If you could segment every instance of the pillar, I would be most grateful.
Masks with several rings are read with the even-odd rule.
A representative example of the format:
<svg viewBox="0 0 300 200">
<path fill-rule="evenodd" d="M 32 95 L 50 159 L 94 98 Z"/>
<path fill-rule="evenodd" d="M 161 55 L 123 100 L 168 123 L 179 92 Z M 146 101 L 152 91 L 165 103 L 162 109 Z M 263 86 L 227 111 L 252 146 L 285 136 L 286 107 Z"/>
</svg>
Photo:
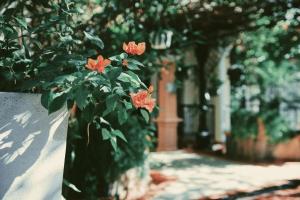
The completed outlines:
<svg viewBox="0 0 300 200">
<path fill-rule="evenodd" d="M 214 97 L 213 102 L 214 100 L 215 116 L 215 139 L 214 137 L 215 142 L 224 143 L 225 143 L 226 139 L 226 133 L 229 133 L 231 130 L 230 109 L 230 82 L 229 78 L 227 74 L 227 71 L 230 66 L 230 63 L 229 54 L 232 48 L 232 45 L 230 45 L 225 48 L 220 48 L 221 57 L 217 67 L 217 75 L 219 80 L 222 81 L 222 84 L 218 90 L 218 94 Z"/>
<path fill-rule="evenodd" d="M 174 84 L 175 76 L 175 63 L 170 62 L 165 60 L 163 63 L 164 66 L 161 71 L 161 78 L 159 82 L 158 93 L 158 99 L 160 110 L 159 116 L 156 120 L 158 127 L 158 146 L 157 151 L 171 151 L 177 149 L 177 125 L 182 120 L 178 118 L 177 113 L 177 102 L 176 89 Z"/>
</svg>

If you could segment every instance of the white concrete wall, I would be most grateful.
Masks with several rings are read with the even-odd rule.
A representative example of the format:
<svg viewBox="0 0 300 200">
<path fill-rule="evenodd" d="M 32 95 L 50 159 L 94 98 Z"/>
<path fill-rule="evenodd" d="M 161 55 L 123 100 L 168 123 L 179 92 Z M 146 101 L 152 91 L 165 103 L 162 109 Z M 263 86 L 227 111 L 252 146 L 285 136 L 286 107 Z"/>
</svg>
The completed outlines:
<svg viewBox="0 0 300 200">
<path fill-rule="evenodd" d="M 56 112 L 48 116 L 47 110 L 43 108 L 40 102 L 40 95 L 33 94 L 11 93 L 4 93 L 0 92 L 0 199 L 7 200 L 52 200 L 61 199 L 61 190 L 63 175 L 63 170 L 66 144 L 66 140 L 68 113 L 66 108 Z"/>
</svg>

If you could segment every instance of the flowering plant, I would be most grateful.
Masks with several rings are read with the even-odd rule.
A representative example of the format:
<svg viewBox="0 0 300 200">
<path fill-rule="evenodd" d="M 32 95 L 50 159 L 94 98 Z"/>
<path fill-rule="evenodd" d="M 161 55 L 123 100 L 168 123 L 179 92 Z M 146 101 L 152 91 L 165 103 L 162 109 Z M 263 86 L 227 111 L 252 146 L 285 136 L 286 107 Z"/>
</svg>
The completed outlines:
<svg viewBox="0 0 300 200">
<path fill-rule="evenodd" d="M 70 74 L 59 76 L 52 82 L 44 85 L 44 92 L 42 96 L 42 103 L 44 107 L 48 109 L 49 113 L 55 112 L 59 109 L 67 102 L 73 106 L 72 115 L 76 114 L 75 108 L 78 107 L 85 115 L 85 119 L 89 125 L 94 124 L 101 133 L 104 140 L 109 140 L 116 151 L 117 147 L 116 138 L 126 141 L 125 135 L 119 130 L 112 126 L 106 118 L 111 117 L 108 115 L 115 115 L 120 126 L 124 124 L 136 109 L 140 110 L 141 115 L 148 123 L 149 119 L 149 112 L 152 112 L 155 106 L 155 99 L 151 98 L 151 94 L 153 91 L 153 85 L 148 89 L 135 72 L 145 66 L 137 60 L 130 58 L 125 52 L 119 55 L 113 56 L 106 59 L 101 55 L 97 56 L 96 60 L 88 58 L 86 65 L 76 72 Z M 131 55 L 141 55 L 145 50 L 145 43 L 138 43 L 143 45 L 142 50 L 135 50 L 139 45 L 131 47 L 130 45 L 135 43 L 130 41 L 128 48 L 123 49 Z M 124 68 L 124 60 L 126 60 L 127 64 Z"/>
<path fill-rule="evenodd" d="M 90 155 L 96 152 L 101 152 L 97 157 L 91 156 L 92 165 L 88 164 L 89 171 L 80 175 L 76 174 L 77 180 L 71 180 L 77 185 L 81 185 L 83 180 L 96 177 L 89 177 L 90 171 L 98 170 L 96 183 L 100 188 L 106 188 L 112 182 L 117 180 L 121 174 L 130 168 L 135 166 L 142 165 L 146 157 L 145 151 L 152 147 L 152 139 L 154 135 L 155 127 L 149 123 L 151 113 L 155 108 L 155 100 L 151 96 L 154 90 L 153 86 L 147 87 L 140 79 L 136 72 L 145 66 L 125 53 L 120 54 L 106 59 L 99 55 L 96 60 L 89 58 L 85 66 L 80 71 L 62 78 L 59 85 L 52 85 L 44 95 L 45 103 L 51 113 L 63 105 L 63 101 L 69 100 L 73 106 L 72 113 L 73 116 L 77 115 L 77 106 L 80 111 L 76 121 L 80 121 L 80 125 L 76 131 L 71 123 L 71 132 L 79 134 L 77 136 L 84 138 L 85 143 L 77 144 L 73 151 L 78 155 L 82 155 L 82 152 L 85 148 Z M 67 170 L 76 172 L 81 169 L 82 164 L 75 164 L 82 161 L 82 156 L 77 156 L 73 163 L 68 163 L 67 166 L 74 166 Z M 85 191 L 89 187 L 87 182 L 81 190 Z M 106 196 L 107 189 L 99 193 Z M 56 103 L 54 99 L 50 97 L 54 96 L 59 99 Z M 64 88 L 62 91 L 58 89 L 52 90 L 53 86 L 56 88 Z M 72 175 L 65 175 L 65 178 L 72 178 Z M 134 157 L 128 159 L 128 155 L 134 155 Z M 54 110 L 50 109 L 54 102 Z M 64 96 L 60 101 L 61 96 Z"/>
</svg>

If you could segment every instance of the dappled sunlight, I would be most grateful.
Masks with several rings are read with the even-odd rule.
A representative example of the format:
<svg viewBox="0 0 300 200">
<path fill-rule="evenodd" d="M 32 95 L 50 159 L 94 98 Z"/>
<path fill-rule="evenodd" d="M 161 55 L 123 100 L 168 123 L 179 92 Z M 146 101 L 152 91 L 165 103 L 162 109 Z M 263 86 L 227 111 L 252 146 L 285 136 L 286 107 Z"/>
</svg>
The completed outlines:
<svg viewBox="0 0 300 200">
<path fill-rule="evenodd" d="M 41 133 L 41 131 L 36 131 L 27 136 L 22 142 L 20 147 L 14 151 L 11 155 L 7 155 L 6 153 L 7 156 L 4 155 L 4 164 L 6 164 L 6 165 L 14 161 L 18 156 L 22 156 L 30 146 L 33 141 L 35 136 Z M 13 142 L 8 142 L 4 144 L 3 143 L 3 147 L 11 147 L 13 146 Z"/>
<path fill-rule="evenodd" d="M 29 121 L 30 117 L 31 119 L 32 113 L 28 110 L 24 112 L 13 116 L 13 120 L 17 121 L 15 122 L 17 123 L 21 125 L 22 125 L 23 129 L 24 128 L 28 125 Z"/>
<path fill-rule="evenodd" d="M 49 151 L 40 153 L 45 155 L 40 159 L 38 163 L 34 164 L 29 171 L 22 175 L 22 177 L 16 177 L 12 185 L 14 185 L 6 192 L 10 194 L 10 198 L 15 199 L 25 194 L 28 199 L 59 199 L 60 197 L 61 186 L 60 181 L 62 180 L 61 173 L 62 175 L 61 169 L 63 168 L 63 164 L 61 161 L 61 156 L 64 155 L 65 147 L 57 142 L 57 145 L 52 145 Z M 38 186 L 38 189 L 32 190 L 32 186 Z M 26 180 L 26 182 L 19 180 L 21 178 Z M 45 169 L 49 169 L 47 173 L 45 173 Z"/>
<path fill-rule="evenodd" d="M 5 142 L 5 141 L 4 139 L 8 137 L 12 130 L 7 130 L 3 132 L 1 132 L 0 137 L 0 149 L 10 148 L 12 146 L 13 142 L 14 141 Z M 2 130 L 5 126 L 1 128 Z"/>
<path fill-rule="evenodd" d="M 29 103 L 24 102 L 20 99 L 15 100 L 16 105 L 11 104 L 13 103 L 6 104 L 8 98 L 5 98 L 5 102 L 1 102 L 5 109 L 11 109 L 10 112 L 5 113 L 5 118 L 1 118 L 1 130 L 0 145 L 0 149 L 3 149 L 1 153 L 1 165 L 8 165 L 28 151 L 31 152 L 31 147 L 30 147 L 36 138 L 44 138 L 46 139 L 46 135 L 38 136 L 42 133 L 40 125 L 33 124 L 30 120 L 34 120 L 36 123 L 41 120 L 39 115 L 32 117 L 32 111 L 28 110 L 33 106 L 25 106 Z M 30 160 L 26 160 L 26 162 L 22 162 L 24 165 L 27 162 L 30 162 Z M 40 142 L 41 146 L 43 144 L 42 139 Z M 13 106 L 14 112 L 13 111 L 10 106 Z"/>
<path fill-rule="evenodd" d="M 234 190 L 255 190 L 268 184 L 294 179 L 300 178 L 300 162 L 288 162 L 281 165 L 270 164 L 268 165 L 262 165 L 248 164 L 228 161 L 217 158 L 191 153 L 187 153 L 183 151 L 177 151 L 173 152 L 168 152 L 152 153 L 150 156 L 150 165 L 164 174 L 169 176 L 173 176 L 177 178 L 175 182 L 171 182 L 153 199 L 173 199 L 171 198 L 193 199 L 211 195 L 222 194 Z"/>
<path fill-rule="evenodd" d="M 49 116 L 46 109 L 41 107 L 40 102 L 40 95 L 27 94 L 10 93 L 0 95 L 0 108 L 6 110 L 5 117 L 0 116 L 0 127 L 1 132 L 0 137 L 0 179 L 5 181 L 0 181 L 0 198 L 4 198 L 17 199 L 25 194 L 32 199 L 48 199 L 55 194 L 57 199 L 60 197 L 63 164 L 65 148 L 65 140 L 66 136 L 68 112 L 64 111 L 59 111 Z M 33 189 L 36 185 L 40 186 L 38 190 Z"/>
</svg>

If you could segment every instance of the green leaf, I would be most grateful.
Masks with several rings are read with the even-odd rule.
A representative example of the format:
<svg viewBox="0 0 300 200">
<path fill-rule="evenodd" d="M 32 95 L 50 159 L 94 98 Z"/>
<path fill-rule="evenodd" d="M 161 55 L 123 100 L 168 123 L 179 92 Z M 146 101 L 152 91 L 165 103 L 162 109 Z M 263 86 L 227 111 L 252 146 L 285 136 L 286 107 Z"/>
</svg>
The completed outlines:
<svg viewBox="0 0 300 200">
<path fill-rule="evenodd" d="M 102 40 L 97 36 L 93 35 L 90 33 L 88 33 L 84 31 L 84 34 L 86 38 L 94 44 L 101 49 L 105 48 L 104 47 L 104 44 Z"/>
<path fill-rule="evenodd" d="M 124 53 L 120 53 L 122 54 L 110 57 L 108 58 L 112 61 L 116 61 L 121 62 L 122 60 L 127 58 L 128 56 L 128 54 Z"/>
<path fill-rule="evenodd" d="M 108 76 L 110 79 L 110 80 L 115 81 L 120 75 L 122 71 L 123 70 L 119 67 L 113 67 L 110 69 L 111 70 L 107 72 Z"/>
<path fill-rule="evenodd" d="M 125 108 L 122 106 L 120 106 L 117 113 L 118 115 L 118 120 L 120 125 L 123 125 L 127 120 L 128 119 L 128 115 Z"/>
<path fill-rule="evenodd" d="M 48 113 L 50 114 L 60 109 L 65 105 L 67 98 L 67 94 L 64 92 L 59 92 L 61 93 L 57 93 L 53 94 L 53 92 L 50 96 L 50 98 L 48 102 Z"/>
<path fill-rule="evenodd" d="M 114 110 L 117 104 L 118 99 L 119 99 L 118 95 L 112 94 L 108 96 L 106 100 L 106 105 L 110 110 Z"/>
<path fill-rule="evenodd" d="M 140 85 L 144 86 L 146 88 L 148 87 L 146 86 L 145 85 L 135 73 L 131 71 L 127 71 L 127 74 L 135 81 Z"/>
<path fill-rule="evenodd" d="M 12 26 L 8 24 L 1 24 L 2 27 L 1 30 L 3 32 L 4 36 L 11 39 L 15 39 L 18 38 L 18 33 L 16 29 Z"/>
<path fill-rule="evenodd" d="M 144 67 L 144 64 L 134 59 L 130 58 L 127 59 L 128 63 L 130 63 L 141 66 L 142 67 Z"/>
<path fill-rule="evenodd" d="M 113 135 L 118 137 L 122 139 L 123 141 L 127 142 L 126 138 L 123 133 L 119 130 L 114 130 L 112 133 Z"/>
<path fill-rule="evenodd" d="M 76 103 L 80 110 L 83 110 L 88 103 L 87 98 L 90 92 L 89 93 L 88 89 L 83 86 L 80 86 L 77 90 L 75 94 L 75 99 Z"/>
<path fill-rule="evenodd" d="M 136 64 L 130 63 L 128 62 L 127 68 L 131 70 L 140 70 L 140 69 Z"/>
<path fill-rule="evenodd" d="M 42 93 L 41 99 L 41 103 L 44 108 L 48 109 L 49 100 L 49 96 L 50 96 L 49 92 L 46 92 Z"/>
<path fill-rule="evenodd" d="M 124 53 L 122 53 L 118 56 L 120 56 L 120 60 L 121 58 L 122 60 L 127 58 L 128 56 L 128 54 Z"/>
<path fill-rule="evenodd" d="M 87 105 L 86 105 L 81 114 L 84 119 L 88 122 L 91 122 L 93 120 L 95 107 L 94 108 L 94 104 L 90 103 Z"/>
<path fill-rule="evenodd" d="M 113 92 L 119 95 L 120 96 L 125 96 L 128 94 L 124 91 L 123 87 L 115 87 L 113 90 Z"/>
<path fill-rule="evenodd" d="M 25 20 L 25 19 L 17 17 L 14 17 L 19 25 L 20 25 L 24 28 L 27 29 L 27 24 Z"/>
<path fill-rule="evenodd" d="M 127 100 L 123 100 L 123 102 L 126 108 L 126 110 L 132 109 L 133 107 L 132 103 L 130 102 L 125 101 Z"/>
<path fill-rule="evenodd" d="M 82 58 L 82 60 L 78 59 L 72 59 L 68 60 L 68 63 L 75 66 L 80 67 L 85 65 L 86 63 L 86 59 L 83 60 Z"/>
<path fill-rule="evenodd" d="M 143 117 L 148 124 L 150 118 L 149 116 L 149 113 L 144 109 L 140 109 L 140 111 Z"/>
<path fill-rule="evenodd" d="M 73 39 L 71 35 L 68 35 L 64 36 L 60 35 L 60 41 L 65 44 L 70 43 L 74 42 L 73 41 Z"/>
<path fill-rule="evenodd" d="M 103 128 L 102 131 L 101 130 L 103 140 L 107 140 L 111 138 L 110 132 L 105 128 Z"/>
<path fill-rule="evenodd" d="M 103 87 L 105 85 L 110 85 L 110 84 L 109 80 L 108 80 L 102 76 L 98 76 L 100 75 L 98 74 L 95 75 L 90 77 L 86 77 L 86 80 L 90 82 L 94 87 L 102 86 Z"/>
<path fill-rule="evenodd" d="M 103 116 L 105 116 L 111 112 L 116 108 L 117 102 L 119 98 L 118 95 L 114 94 L 109 95 L 106 99 L 106 109 L 103 114 Z"/>
<path fill-rule="evenodd" d="M 111 92 L 111 86 L 110 85 L 106 86 L 105 85 L 101 87 L 100 91 L 104 92 L 105 93 Z"/>
<path fill-rule="evenodd" d="M 55 82 L 57 84 L 62 84 L 67 81 L 68 82 L 72 83 L 73 82 L 77 79 L 77 77 L 73 75 L 69 74 L 67 75 L 62 75 L 55 78 L 53 82 Z"/>
<path fill-rule="evenodd" d="M 136 88 L 140 87 L 140 85 L 139 81 L 138 81 L 130 76 L 129 74 L 122 72 L 118 78 L 118 80 L 119 80 L 126 83 L 126 82 L 131 84 L 132 86 Z"/>
<path fill-rule="evenodd" d="M 110 141 L 112 146 L 115 152 L 116 150 L 117 152 L 117 146 L 116 139 L 117 138 L 114 137 L 110 138 Z"/>
<path fill-rule="evenodd" d="M 123 81 L 121 82 L 126 82 L 130 83 L 131 81 L 131 79 L 129 75 L 123 72 L 122 72 L 118 78 L 118 80 Z"/>
</svg>

